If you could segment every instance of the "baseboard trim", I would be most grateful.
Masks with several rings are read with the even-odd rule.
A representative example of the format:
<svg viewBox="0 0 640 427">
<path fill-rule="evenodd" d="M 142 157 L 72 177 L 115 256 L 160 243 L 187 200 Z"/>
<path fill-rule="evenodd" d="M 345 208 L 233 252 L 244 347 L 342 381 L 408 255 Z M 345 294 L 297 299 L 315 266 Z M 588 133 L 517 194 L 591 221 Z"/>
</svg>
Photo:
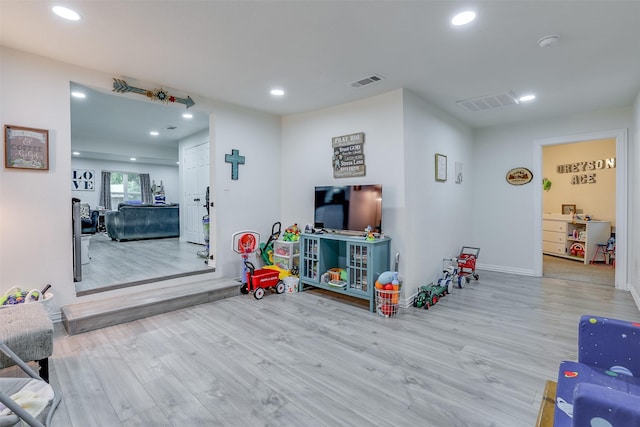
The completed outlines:
<svg viewBox="0 0 640 427">
<path fill-rule="evenodd" d="M 533 270 L 527 269 L 522 269 L 496 265 L 483 264 L 477 263 L 477 269 L 482 270 L 503 273 L 519 275 L 524 276 L 538 277 Z"/>
<path fill-rule="evenodd" d="M 528 276 L 537 277 L 532 270 L 519 269 L 485 264 L 477 264 L 477 270 L 481 270 L 495 272 L 511 274 L 524 276 Z M 399 305 L 402 309 L 403 308 L 413 307 L 413 302 L 418 293 L 418 288 L 415 292 L 411 295 L 400 300 Z M 481 282 L 482 276 L 482 271 L 476 271 L 479 275 Z"/>
</svg>

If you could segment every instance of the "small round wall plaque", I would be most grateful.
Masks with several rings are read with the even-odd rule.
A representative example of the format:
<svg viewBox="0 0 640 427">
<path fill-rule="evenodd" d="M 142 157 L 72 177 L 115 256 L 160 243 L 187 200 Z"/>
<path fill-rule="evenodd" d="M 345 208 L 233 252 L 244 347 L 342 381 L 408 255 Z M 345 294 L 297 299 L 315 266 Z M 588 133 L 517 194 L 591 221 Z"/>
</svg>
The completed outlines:
<svg viewBox="0 0 640 427">
<path fill-rule="evenodd" d="M 533 177 L 532 173 L 529 169 L 522 167 L 517 167 L 519 168 L 514 168 L 508 171 L 506 175 L 506 180 L 509 184 L 514 185 L 523 185 L 528 183 L 532 181 Z"/>
</svg>

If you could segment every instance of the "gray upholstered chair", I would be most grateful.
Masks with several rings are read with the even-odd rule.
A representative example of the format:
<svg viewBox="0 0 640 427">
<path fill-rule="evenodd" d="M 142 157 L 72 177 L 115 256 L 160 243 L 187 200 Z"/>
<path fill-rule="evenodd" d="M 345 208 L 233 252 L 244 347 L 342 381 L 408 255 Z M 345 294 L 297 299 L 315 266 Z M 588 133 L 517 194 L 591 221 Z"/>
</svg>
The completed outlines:
<svg viewBox="0 0 640 427">
<path fill-rule="evenodd" d="M 22 361 L 37 361 L 40 369 L 39 375 L 48 381 L 48 357 L 53 353 L 53 323 L 42 303 L 24 303 L 0 308 L 0 342 L 4 342 Z M 15 365 L 15 361 L 0 351 L 0 369 Z"/>
</svg>

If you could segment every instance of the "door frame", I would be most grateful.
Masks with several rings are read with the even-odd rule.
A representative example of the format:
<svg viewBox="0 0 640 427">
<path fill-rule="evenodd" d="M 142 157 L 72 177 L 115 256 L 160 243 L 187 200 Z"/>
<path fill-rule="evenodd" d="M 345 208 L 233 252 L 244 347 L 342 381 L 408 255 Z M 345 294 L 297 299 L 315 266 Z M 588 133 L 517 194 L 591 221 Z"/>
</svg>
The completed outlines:
<svg viewBox="0 0 640 427">
<path fill-rule="evenodd" d="M 542 177 L 542 151 L 544 146 L 573 143 L 593 140 L 614 138 L 616 142 L 616 251 L 615 289 L 630 290 L 628 278 L 628 232 L 629 228 L 628 219 L 628 186 L 629 182 L 628 169 L 628 129 L 613 129 L 603 131 L 572 135 L 534 139 L 533 144 L 533 158 L 534 176 Z M 538 236 L 534 241 L 534 253 L 539 254 L 534 261 L 534 275 L 542 277 L 543 273 L 542 234 L 542 220 L 543 216 L 542 197 L 542 185 L 534 185 L 534 210 L 537 214 L 534 224 L 534 236 Z"/>
<path fill-rule="evenodd" d="M 191 153 L 190 150 L 199 150 L 204 151 L 204 145 L 207 145 L 206 158 L 207 163 L 206 172 L 208 178 L 210 173 L 209 156 L 209 137 L 207 133 L 207 138 L 196 144 L 181 147 L 180 159 L 181 171 L 180 175 L 182 180 L 181 187 L 181 206 L 184 206 L 184 215 L 181 215 L 181 230 L 180 241 L 188 242 L 202 245 L 206 244 L 203 233 L 202 214 L 202 207 L 206 208 L 206 204 L 204 204 L 206 197 L 206 187 L 209 186 L 209 179 L 206 180 L 206 185 L 197 188 L 197 192 L 187 192 L 193 188 L 186 189 L 194 184 L 188 181 L 189 175 L 187 171 L 190 166 L 186 155 Z M 197 202 L 198 212 L 194 214 L 197 220 L 193 225 L 197 231 L 192 232 L 198 236 L 192 239 L 188 228 L 191 219 L 190 214 L 195 213 L 189 211 L 189 203 Z M 200 167 L 199 163 L 200 159 L 196 152 L 195 161 L 196 174 L 200 174 L 205 169 Z M 197 199 L 191 199 L 188 194 L 197 196 Z M 182 226 L 184 226 L 184 234 L 182 231 Z M 195 181 L 200 181 L 198 176 Z M 184 171 L 181 170 L 184 166 Z"/>
</svg>

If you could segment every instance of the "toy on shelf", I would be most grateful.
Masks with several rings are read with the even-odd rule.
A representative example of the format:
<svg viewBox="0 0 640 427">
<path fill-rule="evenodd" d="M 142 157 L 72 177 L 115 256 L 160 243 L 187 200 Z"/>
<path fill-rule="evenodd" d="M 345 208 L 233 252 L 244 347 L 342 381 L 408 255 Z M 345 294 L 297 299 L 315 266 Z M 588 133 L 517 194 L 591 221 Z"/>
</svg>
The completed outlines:
<svg viewBox="0 0 640 427">
<path fill-rule="evenodd" d="M 283 241 L 293 242 L 297 242 L 299 239 L 300 231 L 298 227 L 297 223 L 294 224 L 286 228 L 284 233 L 283 236 Z"/>
<path fill-rule="evenodd" d="M 583 244 L 577 242 L 572 244 L 569 250 L 570 255 L 575 257 L 584 258 L 585 254 L 585 248 Z"/>
<path fill-rule="evenodd" d="M 372 227 L 370 225 L 365 228 L 365 239 L 368 241 L 374 241 L 375 239 L 375 235 L 374 235 Z"/>
<path fill-rule="evenodd" d="M 323 276 L 323 281 L 332 287 L 345 289 L 347 284 L 347 273 L 345 269 L 339 268 L 330 268 Z"/>
<path fill-rule="evenodd" d="M 155 180 L 154 181 L 153 179 L 151 188 L 153 199 L 153 204 L 159 205 L 163 205 L 166 204 L 166 199 L 164 187 L 162 180 L 160 181 L 160 185 L 156 185 Z"/>
</svg>

